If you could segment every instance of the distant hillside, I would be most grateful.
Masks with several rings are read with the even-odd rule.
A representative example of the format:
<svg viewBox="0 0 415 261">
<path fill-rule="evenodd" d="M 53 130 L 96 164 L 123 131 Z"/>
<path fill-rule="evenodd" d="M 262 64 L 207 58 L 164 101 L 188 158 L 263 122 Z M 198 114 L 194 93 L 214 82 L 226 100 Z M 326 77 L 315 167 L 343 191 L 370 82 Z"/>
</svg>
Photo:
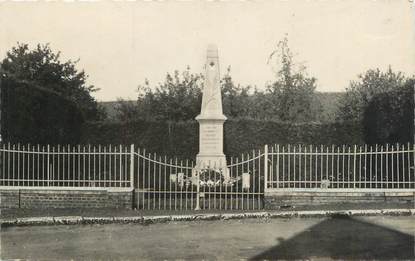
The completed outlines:
<svg viewBox="0 0 415 261">
<path fill-rule="evenodd" d="M 344 92 L 317 92 L 317 98 L 321 103 L 323 108 L 323 112 L 321 116 L 321 120 L 330 122 L 335 120 L 335 113 L 339 105 L 339 102 L 344 94 Z M 98 102 L 104 108 L 107 113 L 109 120 L 116 120 L 116 107 L 118 103 L 117 101 L 108 101 L 106 102 Z M 135 101 L 125 101 L 128 102 L 135 103 Z"/>
<path fill-rule="evenodd" d="M 329 121 L 330 122 L 335 120 L 335 114 L 342 98 L 345 94 L 344 92 L 317 92 L 317 97 L 322 105 L 323 109 L 323 114 L 321 119 L 325 121 Z"/>
<path fill-rule="evenodd" d="M 118 102 L 119 101 L 107 101 L 103 102 L 99 102 L 99 104 L 102 108 L 103 107 L 107 114 L 109 120 L 114 120 L 116 119 L 116 115 L 117 113 L 116 109 Z M 137 101 L 125 101 L 124 102 L 134 103 Z"/>
<path fill-rule="evenodd" d="M 108 101 L 104 102 L 98 102 L 99 106 L 100 106 L 104 109 L 107 114 L 108 119 L 112 120 L 115 119 L 116 113 L 116 107 L 117 101 Z"/>
</svg>

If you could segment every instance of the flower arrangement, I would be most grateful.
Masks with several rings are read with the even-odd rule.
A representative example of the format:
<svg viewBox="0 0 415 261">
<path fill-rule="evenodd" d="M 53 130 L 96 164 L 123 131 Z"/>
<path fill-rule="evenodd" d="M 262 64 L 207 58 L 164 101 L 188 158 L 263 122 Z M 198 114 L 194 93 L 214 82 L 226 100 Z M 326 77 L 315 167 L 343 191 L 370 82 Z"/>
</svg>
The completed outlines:
<svg viewBox="0 0 415 261">
<path fill-rule="evenodd" d="M 234 186 L 237 181 L 241 179 L 241 177 L 235 178 L 230 177 L 226 177 L 226 176 L 223 169 L 203 168 L 204 169 L 200 169 L 198 173 L 199 177 L 199 182 L 200 186 L 212 187 L 225 186 Z"/>
</svg>

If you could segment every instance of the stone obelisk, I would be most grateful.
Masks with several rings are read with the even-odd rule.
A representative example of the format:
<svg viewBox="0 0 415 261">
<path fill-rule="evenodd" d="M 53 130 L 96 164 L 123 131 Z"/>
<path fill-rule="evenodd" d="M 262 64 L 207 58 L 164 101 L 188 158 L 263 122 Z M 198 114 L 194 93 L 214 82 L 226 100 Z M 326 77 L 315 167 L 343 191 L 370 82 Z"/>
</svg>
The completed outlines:
<svg viewBox="0 0 415 261">
<path fill-rule="evenodd" d="M 209 45 L 207 51 L 207 58 L 205 66 L 205 80 L 203 90 L 201 113 L 195 118 L 199 123 L 199 153 L 196 158 L 196 167 L 201 168 L 221 168 L 227 172 L 225 156 L 223 152 L 223 124 L 227 118 L 223 115 L 220 82 L 218 48 L 214 45 Z"/>
</svg>

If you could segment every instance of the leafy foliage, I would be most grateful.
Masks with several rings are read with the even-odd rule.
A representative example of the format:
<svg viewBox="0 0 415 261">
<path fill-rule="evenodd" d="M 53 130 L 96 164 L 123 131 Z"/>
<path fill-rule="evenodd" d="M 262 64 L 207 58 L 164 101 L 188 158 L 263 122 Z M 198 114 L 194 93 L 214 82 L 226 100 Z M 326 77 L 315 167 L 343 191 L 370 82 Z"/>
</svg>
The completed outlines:
<svg viewBox="0 0 415 261">
<path fill-rule="evenodd" d="M 119 114 L 123 120 L 136 118 L 141 119 L 147 119 L 173 121 L 187 120 L 194 117 L 200 112 L 200 109 L 202 76 L 198 74 L 192 74 L 189 67 L 181 74 L 176 70 L 172 75 L 168 73 L 164 82 L 159 84 L 154 90 L 150 88 L 148 80 L 138 88 L 139 94 L 136 107 L 128 107 L 134 111 L 134 115 L 126 110 L 128 108 L 121 106 L 119 110 Z"/>
<path fill-rule="evenodd" d="M 12 82 L 9 80 L 2 83 L 2 94 L 1 99 L 2 109 L 2 132 L 3 140 L 7 142 L 16 143 L 49 144 L 73 144 L 79 142 L 81 127 L 84 121 L 81 112 L 73 102 L 65 98 L 53 91 L 31 84 L 19 82 Z"/>
<path fill-rule="evenodd" d="M 235 85 L 232 79 L 231 74 L 231 68 L 228 66 L 227 71 L 221 82 L 221 86 L 223 109 L 224 113 L 227 117 L 232 118 L 241 118 L 250 116 L 250 111 L 252 108 L 252 99 L 249 94 L 250 90 L 250 86 L 244 87 L 240 85 Z"/>
<path fill-rule="evenodd" d="M 318 121 L 322 110 L 320 100 L 315 96 L 316 79 L 306 75 L 304 65 L 297 69 L 294 63 L 292 54 L 288 47 L 288 40 L 286 38 L 278 44 L 278 48 L 271 55 L 271 62 L 276 57 L 275 63 L 282 67 L 276 74 L 276 80 L 263 91 L 247 86 L 236 85 L 232 80 L 230 66 L 221 81 L 222 99 L 224 114 L 229 118 L 234 119 L 243 118 L 276 120 L 294 122 L 303 122 Z M 125 121 L 129 120 L 146 119 L 164 120 L 173 122 L 191 120 L 200 113 L 200 107 L 203 85 L 203 75 L 191 73 L 189 68 L 183 72 L 176 71 L 172 74 L 167 74 L 165 81 L 153 89 L 147 80 L 144 85 L 139 86 L 139 95 L 136 106 L 132 106 L 121 100 L 118 106 L 118 119 Z"/>
<path fill-rule="evenodd" d="M 340 105 L 337 117 L 338 120 L 354 120 L 362 122 L 365 130 L 365 139 L 367 143 L 383 143 L 408 142 L 412 141 L 413 108 L 413 93 L 415 78 L 406 78 L 402 72 L 395 72 L 389 67 L 385 73 L 377 69 L 373 70 L 369 70 L 364 74 L 358 76 L 358 80 L 351 82 Z"/>
<path fill-rule="evenodd" d="M 7 52 L 6 56 L 1 63 L 2 70 L 4 77 L 3 81 L 20 82 L 35 86 L 36 85 L 54 92 L 74 102 L 82 113 L 84 119 L 89 120 L 99 120 L 104 116 L 99 109 L 95 100 L 90 94 L 98 90 L 94 86 L 86 84 L 87 76 L 84 71 L 77 71 L 76 66 L 77 61 L 72 61 L 60 62 L 60 52 L 54 53 L 50 48 L 48 44 L 44 45 L 38 44 L 35 49 L 30 50 L 28 44 L 19 44 Z"/>
<path fill-rule="evenodd" d="M 275 118 L 282 121 L 299 122 L 315 121 L 318 117 L 318 114 L 321 113 L 321 106 L 315 96 L 316 82 L 316 78 L 312 77 L 308 77 L 305 71 L 306 67 L 301 64 L 299 65 L 294 62 L 292 53 L 288 46 L 288 40 L 286 36 L 283 40 L 279 41 L 277 48 L 270 56 L 270 62 L 274 59 L 276 60 L 276 64 L 279 69 L 276 72 L 276 79 L 271 85 L 267 86 L 267 91 L 269 98 L 269 108 L 272 108 L 267 113 L 271 113 L 270 118 Z"/>
<path fill-rule="evenodd" d="M 265 144 L 359 144 L 363 143 L 361 125 L 354 122 L 316 123 L 294 123 L 265 120 L 239 119 L 228 119 L 224 126 L 224 153 L 228 156 L 238 156 L 254 149 L 261 148 Z M 189 121 L 174 122 L 137 120 L 124 122 L 91 122 L 84 125 L 81 142 L 91 144 L 134 144 L 149 151 L 156 152 L 160 155 L 177 156 L 182 159 L 192 159 L 198 152 L 199 137 L 198 124 L 195 120 Z"/>
<path fill-rule="evenodd" d="M 104 116 L 104 112 L 100 110 L 96 101 L 90 94 L 97 90 L 92 86 L 86 84 L 87 77 L 84 71 L 78 72 L 75 67 L 76 62 L 69 61 L 62 63 L 60 59 L 60 53 L 54 53 L 48 45 L 37 45 L 36 49 L 30 50 L 28 44 L 19 44 L 9 51 L 1 62 L 2 124 L 2 133 L 6 141 L 38 143 L 76 143 L 79 139 L 81 126 L 85 120 L 101 120 Z"/>
</svg>

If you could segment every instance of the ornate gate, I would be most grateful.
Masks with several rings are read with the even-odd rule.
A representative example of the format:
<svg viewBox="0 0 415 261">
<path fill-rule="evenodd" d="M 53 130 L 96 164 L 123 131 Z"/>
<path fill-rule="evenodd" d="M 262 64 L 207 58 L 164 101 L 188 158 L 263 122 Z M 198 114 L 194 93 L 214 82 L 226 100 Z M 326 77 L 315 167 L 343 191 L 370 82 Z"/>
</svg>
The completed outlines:
<svg viewBox="0 0 415 261">
<path fill-rule="evenodd" d="M 134 185 L 135 189 L 137 209 L 181 210 L 202 209 L 238 209 L 243 210 L 262 209 L 262 197 L 264 189 L 264 153 L 259 151 L 253 151 L 247 154 L 243 154 L 240 158 L 230 158 L 226 167 L 218 166 L 202 166 L 196 170 L 194 162 L 188 160 L 170 159 L 146 152 L 145 150 L 139 150 L 134 153 Z"/>
</svg>

